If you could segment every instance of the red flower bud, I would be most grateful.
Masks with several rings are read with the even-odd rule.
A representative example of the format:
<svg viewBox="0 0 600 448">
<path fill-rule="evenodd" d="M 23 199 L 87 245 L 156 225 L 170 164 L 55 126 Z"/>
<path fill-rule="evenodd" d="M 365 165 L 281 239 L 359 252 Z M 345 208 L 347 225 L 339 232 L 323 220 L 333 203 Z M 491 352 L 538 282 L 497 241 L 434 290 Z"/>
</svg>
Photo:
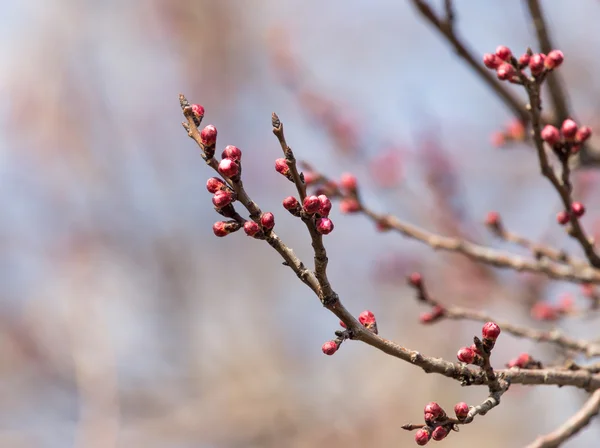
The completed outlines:
<svg viewBox="0 0 600 448">
<path fill-rule="evenodd" d="M 507 80 L 511 78 L 515 75 L 516 72 L 513 66 L 507 63 L 502 63 L 497 69 L 497 75 L 498 79 L 503 80 Z"/>
<path fill-rule="evenodd" d="M 460 402 L 455 405 L 454 409 L 457 419 L 462 420 L 466 418 L 469 412 L 469 406 L 464 402 Z"/>
<path fill-rule="evenodd" d="M 556 217 L 557 221 L 560 225 L 564 225 L 568 223 L 570 221 L 570 217 L 568 212 L 564 211 L 561 211 L 557 213 Z"/>
<path fill-rule="evenodd" d="M 207 179 L 207 183 L 206 186 L 208 191 L 213 194 L 222 189 L 225 188 L 225 184 L 222 180 L 215 177 L 214 177 Z"/>
<path fill-rule="evenodd" d="M 482 335 L 484 339 L 489 339 L 487 340 L 495 341 L 498 337 L 500 335 L 501 331 L 500 327 L 494 322 L 488 322 L 483 326 L 482 331 Z"/>
<path fill-rule="evenodd" d="M 345 198 L 340 201 L 340 211 L 345 214 L 354 213 L 360 211 L 360 205 L 356 199 L 350 198 Z"/>
<path fill-rule="evenodd" d="M 205 111 L 204 107 L 198 104 L 192 104 L 191 107 L 193 112 L 197 117 L 202 118 L 204 115 Z"/>
<path fill-rule="evenodd" d="M 263 228 L 267 229 L 271 229 L 275 226 L 275 221 L 273 213 L 269 212 L 266 212 L 261 215 L 260 221 Z"/>
<path fill-rule="evenodd" d="M 526 66 L 529 64 L 530 58 L 530 56 L 527 52 L 519 57 L 519 64 L 522 66 Z"/>
<path fill-rule="evenodd" d="M 564 60 L 564 56 L 562 52 L 559 50 L 553 50 L 548 53 L 548 54 L 544 61 L 544 66 L 548 69 L 553 69 L 558 67 L 562 64 Z"/>
<path fill-rule="evenodd" d="M 443 426 L 439 426 L 434 429 L 434 430 L 432 434 L 432 438 L 436 441 L 440 441 L 444 439 L 448 434 L 448 430 L 444 427 Z"/>
<path fill-rule="evenodd" d="M 502 60 L 504 61 L 508 61 L 512 57 L 512 53 L 510 49 L 505 46 L 501 45 L 497 47 L 495 55 Z"/>
<path fill-rule="evenodd" d="M 431 413 L 434 417 L 435 420 L 444 414 L 443 410 L 439 404 L 435 402 L 431 402 L 426 405 L 424 409 L 424 413 Z"/>
<path fill-rule="evenodd" d="M 542 321 L 553 321 L 558 320 L 560 316 L 556 308 L 544 302 L 536 302 L 531 309 L 531 314 L 532 318 Z"/>
<path fill-rule="evenodd" d="M 575 136 L 575 140 L 580 143 L 586 141 L 591 136 L 592 132 L 591 128 L 588 126 L 583 126 L 578 129 L 578 130 Z"/>
<path fill-rule="evenodd" d="M 458 351 L 457 356 L 458 360 L 465 363 L 469 364 L 473 362 L 475 358 L 475 354 L 474 350 L 469 347 L 463 347 Z"/>
<path fill-rule="evenodd" d="M 319 208 L 319 212 L 322 216 L 327 217 L 329 214 L 332 207 L 332 203 L 326 195 L 323 194 L 318 196 L 318 198 L 320 203 Z"/>
<path fill-rule="evenodd" d="M 492 227 L 497 228 L 500 226 L 501 222 L 500 216 L 498 212 L 492 211 L 487 214 L 485 222 L 486 225 Z"/>
<path fill-rule="evenodd" d="M 214 222 L 213 229 L 214 234 L 218 237 L 223 237 L 229 234 L 238 230 L 241 226 L 237 222 L 233 221 L 224 222 L 222 221 Z"/>
<path fill-rule="evenodd" d="M 490 69 L 497 69 L 498 67 L 502 62 L 502 61 L 499 57 L 494 54 L 493 54 L 487 53 L 489 54 L 484 54 L 483 61 L 485 66 Z"/>
<path fill-rule="evenodd" d="M 428 442 L 431 436 L 431 432 L 430 432 L 429 428 L 423 428 L 418 430 L 415 434 L 415 440 L 417 444 L 417 445 L 422 446 L 426 445 Z"/>
<path fill-rule="evenodd" d="M 543 70 L 544 69 L 544 65 L 545 55 L 543 54 L 534 54 L 530 59 L 529 63 L 529 67 L 532 74 L 536 75 L 540 74 Z"/>
<path fill-rule="evenodd" d="M 410 285 L 416 288 L 420 288 L 422 285 L 422 281 L 423 281 L 421 273 L 415 272 L 408 277 L 408 281 Z"/>
<path fill-rule="evenodd" d="M 276 171 L 283 175 L 287 175 L 289 172 L 289 167 L 286 159 L 284 158 L 277 158 L 275 162 L 275 167 Z"/>
<path fill-rule="evenodd" d="M 320 202 L 317 196 L 311 195 L 313 196 L 308 196 L 304 199 L 303 203 L 303 207 L 307 214 L 313 214 L 317 212 L 318 211 L 320 206 Z"/>
<path fill-rule="evenodd" d="M 334 341 L 327 341 L 322 345 L 322 349 L 323 353 L 330 356 L 334 354 L 338 349 L 338 344 Z"/>
<path fill-rule="evenodd" d="M 287 210 L 293 210 L 299 207 L 299 203 L 297 199 L 293 196 L 289 196 L 283 200 L 283 207 Z"/>
<path fill-rule="evenodd" d="M 236 161 L 240 161 L 241 159 L 242 153 L 240 149 L 235 146 L 231 145 L 227 145 L 229 146 L 226 146 L 222 153 L 222 157 L 223 159 L 227 158 Z"/>
<path fill-rule="evenodd" d="M 244 223 L 244 229 L 245 233 L 249 236 L 253 236 L 257 234 L 260 230 L 259 226 L 256 222 L 249 220 Z"/>
<path fill-rule="evenodd" d="M 349 191 L 353 191 L 356 190 L 357 186 L 357 180 L 356 178 L 353 174 L 349 173 L 343 173 L 340 180 L 340 185 L 345 189 Z"/>
<path fill-rule="evenodd" d="M 562 123 L 561 130 L 563 135 L 566 139 L 570 139 L 574 138 L 577 132 L 578 128 L 576 122 L 571 119 L 567 119 Z"/>
<path fill-rule="evenodd" d="M 517 367 L 522 368 L 526 366 L 531 360 L 531 356 L 526 353 L 523 353 L 516 358 L 510 361 L 507 365 L 508 368 Z"/>
<path fill-rule="evenodd" d="M 202 130 L 200 135 L 201 139 L 201 143 L 205 145 L 206 146 L 214 146 L 216 142 L 217 136 L 217 130 L 215 126 L 213 125 L 208 125 Z"/>
<path fill-rule="evenodd" d="M 559 130 L 555 127 L 551 125 L 546 125 L 541 132 L 541 138 L 547 143 L 552 146 L 560 142 L 560 135 Z"/>
<path fill-rule="evenodd" d="M 316 224 L 317 230 L 320 234 L 325 235 L 331 233 L 334 228 L 333 222 L 328 218 L 319 218 Z"/>
<path fill-rule="evenodd" d="M 231 178 L 235 176 L 239 173 L 239 167 L 236 162 L 231 159 L 226 158 L 221 160 L 218 167 L 219 172 L 224 176 Z"/>
<path fill-rule="evenodd" d="M 581 202 L 573 202 L 571 205 L 571 209 L 573 213 L 576 217 L 580 217 L 584 215 L 585 211 L 585 207 L 584 206 Z"/>
<path fill-rule="evenodd" d="M 214 206 L 218 208 L 222 208 L 230 204 L 233 200 L 234 195 L 231 191 L 227 190 L 218 190 L 214 195 L 212 199 Z"/>
<path fill-rule="evenodd" d="M 376 319 L 374 315 L 371 311 L 367 310 L 365 310 L 360 314 L 358 319 L 360 323 L 364 326 L 376 323 Z"/>
</svg>

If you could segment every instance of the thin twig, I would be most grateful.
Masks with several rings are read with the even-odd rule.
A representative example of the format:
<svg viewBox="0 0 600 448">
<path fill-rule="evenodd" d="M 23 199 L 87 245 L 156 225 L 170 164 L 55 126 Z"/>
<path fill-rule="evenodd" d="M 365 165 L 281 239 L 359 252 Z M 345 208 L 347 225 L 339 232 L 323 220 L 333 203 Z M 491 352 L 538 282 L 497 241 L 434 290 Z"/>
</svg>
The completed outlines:
<svg viewBox="0 0 600 448">
<path fill-rule="evenodd" d="M 541 170 L 541 174 L 549 180 L 559 195 L 562 201 L 565 210 L 570 212 L 572 202 L 570 190 L 567 184 L 561 182 L 549 162 L 541 135 L 541 120 L 540 116 L 541 110 L 540 83 L 536 80 L 529 79 L 524 75 L 520 75 L 523 81 L 529 98 L 533 141 L 537 152 Z M 579 221 L 578 217 L 571 213 L 569 213 L 571 228 L 569 235 L 578 241 L 591 265 L 600 269 L 600 258 L 596 253 L 592 244 L 586 235 Z"/>
<path fill-rule="evenodd" d="M 526 448 L 552 448 L 559 447 L 561 444 L 586 427 L 590 422 L 600 411 L 600 390 L 596 390 L 580 410 L 570 418 L 562 425 L 554 431 L 544 436 L 540 436 Z"/>
</svg>

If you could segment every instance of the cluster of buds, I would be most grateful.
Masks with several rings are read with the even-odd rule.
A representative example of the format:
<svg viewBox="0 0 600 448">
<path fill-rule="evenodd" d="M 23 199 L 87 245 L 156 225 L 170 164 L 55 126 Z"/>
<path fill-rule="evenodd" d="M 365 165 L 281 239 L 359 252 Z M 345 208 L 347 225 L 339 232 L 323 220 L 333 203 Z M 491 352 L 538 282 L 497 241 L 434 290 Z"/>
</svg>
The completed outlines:
<svg viewBox="0 0 600 448">
<path fill-rule="evenodd" d="M 340 187 L 343 193 L 343 197 L 340 203 L 340 211 L 345 214 L 349 214 L 359 212 L 361 209 L 360 203 L 357 196 L 358 190 L 358 185 L 356 177 L 352 174 L 348 173 L 343 173 L 339 182 Z"/>
<path fill-rule="evenodd" d="M 579 127 L 575 121 L 571 119 L 565 119 L 562 124 L 560 130 L 556 127 L 552 125 L 546 125 L 541 132 L 541 138 L 552 148 L 554 152 L 561 160 L 565 160 L 570 155 L 579 152 L 581 145 L 591 137 L 592 131 L 589 126 L 583 126 Z"/>
<path fill-rule="evenodd" d="M 419 429 L 415 434 L 415 442 L 421 446 L 426 445 L 430 439 L 437 441 L 443 440 L 449 433 L 453 426 L 453 423 L 448 423 L 446 413 L 437 402 L 431 402 L 425 406 L 424 413 L 424 418 L 426 425 Z"/>
<path fill-rule="evenodd" d="M 322 349 L 323 353 L 327 355 L 333 355 L 339 348 L 343 341 L 351 337 L 351 333 L 347 330 L 347 326 L 342 320 L 339 323 L 344 330 L 339 330 L 335 332 L 337 338 L 334 340 L 328 341 L 323 344 Z M 378 334 L 377 322 L 374 314 L 368 310 L 364 310 L 358 317 L 358 321 L 368 330 L 376 334 Z"/>
<path fill-rule="evenodd" d="M 302 211 L 309 216 L 315 216 L 315 224 L 318 232 L 323 235 L 329 234 L 334 228 L 333 222 L 328 217 L 332 207 L 332 204 L 330 200 L 326 195 L 321 194 L 317 196 L 313 195 L 307 196 L 304 200 L 302 206 Z M 286 201 L 293 205 L 292 209 L 288 209 L 292 214 L 297 213 L 297 207 L 295 203 L 288 198 L 284 202 L 284 207 L 286 207 Z"/>
<path fill-rule="evenodd" d="M 529 68 L 530 73 L 535 77 L 540 77 L 557 68 L 564 62 L 564 54 L 559 50 L 552 50 L 546 55 L 542 53 L 534 54 L 529 50 L 517 59 L 509 48 L 501 45 L 497 47 L 496 52 L 492 54 L 490 53 L 484 55 L 483 60 L 485 66 L 490 69 L 496 70 L 497 77 L 501 80 L 507 80 L 511 82 L 520 82 L 519 75 L 523 75 L 523 70 Z"/>
<path fill-rule="evenodd" d="M 557 213 L 556 218 L 557 222 L 561 225 L 565 225 L 569 223 L 572 217 L 578 218 L 582 217 L 585 213 L 585 206 L 580 202 L 576 201 L 571 203 L 571 207 L 570 210 L 563 210 Z"/>
<path fill-rule="evenodd" d="M 542 364 L 526 353 L 521 353 L 517 358 L 513 359 L 506 364 L 507 368 L 512 368 L 514 367 L 524 369 L 542 369 Z"/>
<path fill-rule="evenodd" d="M 462 347 L 457 353 L 458 360 L 464 363 L 482 366 L 484 361 L 483 356 L 485 354 L 489 355 L 494 346 L 497 339 L 501 332 L 500 327 L 494 322 L 488 322 L 482 326 L 482 338 L 481 345 L 477 345 L 479 342 L 476 337 L 476 344 L 474 344 L 469 347 Z M 481 349 L 483 349 L 485 353 L 482 353 Z"/>
<path fill-rule="evenodd" d="M 573 308 L 574 302 L 573 297 L 569 294 L 564 294 L 558 304 L 554 305 L 544 302 L 538 302 L 533 305 L 530 312 L 532 318 L 541 321 L 555 321 L 560 319 L 560 318 L 573 312 Z"/>
</svg>

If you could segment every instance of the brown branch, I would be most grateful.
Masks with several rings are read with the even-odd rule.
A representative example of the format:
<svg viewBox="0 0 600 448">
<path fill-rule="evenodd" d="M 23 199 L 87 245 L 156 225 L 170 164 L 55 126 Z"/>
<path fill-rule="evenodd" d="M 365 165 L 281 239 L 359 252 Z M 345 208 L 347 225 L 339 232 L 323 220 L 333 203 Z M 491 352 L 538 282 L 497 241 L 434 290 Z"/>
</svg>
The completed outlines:
<svg viewBox="0 0 600 448">
<path fill-rule="evenodd" d="M 323 237 L 317 230 L 315 222 L 314 216 L 303 216 L 302 219 L 309 231 L 314 252 L 315 274 L 320 287 L 320 292 L 319 296 L 324 305 L 329 305 L 333 304 L 340 299 L 331 286 L 327 276 L 327 270 L 328 260 L 327 253 L 322 241 Z M 283 124 L 275 113 L 272 113 L 272 120 L 273 132 L 279 141 L 284 154 L 293 180 L 299 193 L 301 202 L 306 198 L 306 186 L 297 168 L 295 156 L 285 140 Z"/>
<path fill-rule="evenodd" d="M 411 224 L 402 221 L 393 215 L 378 213 L 372 210 L 365 205 L 358 194 L 347 195 L 331 182 L 329 178 L 318 172 L 309 163 L 301 162 L 304 168 L 313 172 L 317 182 L 326 183 L 331 190 L 331 197 L 345 198 L 357 201 L 359 207 L 356 213 L 362 213 L 377 224 L 383 224 L 385 228 L 399 232 L 404 236 L 421 242 L 436 250 L 442 250 L 461 254 L 475 261 L 501 268 L 506 268 L 521 272 L 544 274 L 551 278 L 580 283 L 600 284 L 600 271 L 588 265 L 576 266 L 553 263 L 546 259 L 532 260 L 513 254 L 483 246 L 460 239 L 445 236 L 433 233 Z"/>
<path fill-rule="evenodd" d="M 582 353 L 588 358 L 600 356 L 600 344 L 597 344 L 583 340 L 573 339 L 565 335 L 557 329 L 549 331 L 543 331 L 511 324 L 507 322 L 498 321 L 489 316 L 484 313 L 452 306 L 453 307 L 446 308 L 443 317 L 456 320 L 462 319 L 485 323 L 491 321 L 495 322 L 499 325 L 503 332 L 509 333 L 514 336 L 524 338 L 538 342 L 546 342 L 554 344 L 566 349 Z"/>
<path fill-rule="evenodd" d="M 555 48 L 551 41 L 543 12 L 540 4 L 538 0 L 527 0 L 527 5 L 539 43 L 541 52 L 547 54 Z M 567 98 L 559 73 L 553 72 L 547 79 L 550 94 L 554 110 L 556 117 L 556 121 L 561 123 L 571 116 L 568 109 Z"/>
<path fill-rule="evenodd" d="M 572 202 L 569 184 L 559 180 L 555 172 L 549 162 L 541 135 L 541 120 L 540 115 L 541 111 L 540 84 L 537 80 L 528 78 L 521 73 L 521 78 L 524 83 L 529 99 L 533 141 L 537 152 L 541 170 L 541 174 L 549 180 L 559 195 L 566 211 L 570 212 Z M 574 213 L 569 213 L 571 228 L 569 235 L 578 241 L 591 265 L 597 268 L 600 268 L 600 257 L 596 254 L 593 246 L 584 231 L 577 217 Z"/>
<path fill-rule="evenodd" d="M 514 114 L 525 124 L 529 122 L 529 116 L 520 99 L 496 80 L 490 72 L 484 68 L 479 59 L 456 35 L 453 26 L 448 26 L 446 20 L 440 19 L 427 3 L 422 0 L 412 0 L 413 4 L 421 14 L 453 47 L 455 51 L 480 78 L 484 83 L 488 85 Z"/>
<path fill-rule="evenodd" d="M 600 390 L 596 390 L 580 410 L 570 418 L 562 425 L 554 431 L 544 436 L 539 437 L 526 448 L 552 448 L 559 447 L 561 444 L 586 427 L 590 422 L 600 411 Z"/>
<path fill-rule="evenodd" d="M 587 261 L 579 258 L 573 257 L 563 250 L 560 250 L 553 247 L 534 242 L 514 232 L 507 230 L 503 222 L 498 222 L 491 225 L 488 222 L 488 226 L 494 235 L 507 242 L 515 244 L 529 250 L 536 259 L 543 257 L 558 263 L 562 263 L 579 267 L 583 267 L 588 265 Z"/>
</svg>

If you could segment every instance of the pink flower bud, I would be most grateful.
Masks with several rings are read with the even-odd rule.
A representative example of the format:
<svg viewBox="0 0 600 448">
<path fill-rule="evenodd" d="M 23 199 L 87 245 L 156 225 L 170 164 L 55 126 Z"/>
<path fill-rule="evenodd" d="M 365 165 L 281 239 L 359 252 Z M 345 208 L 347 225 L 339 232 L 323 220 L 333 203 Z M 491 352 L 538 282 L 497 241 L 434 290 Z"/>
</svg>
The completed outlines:
<svg viewBox="0 0 600 448">
<path fill-rule="evenodd" d="M 319 212 L 322 216 L 327 217 L 329 214 L 332 207 L 332 203 L 326 195 L 323 194 L 318 196 L 318 198 L 320 203 L 319 208 Z"/>
<path fill-rule="evenodd" d="M 469 406 L 464 402 L 460 402 L 455 405 L 454 409 L 457 419 L 462 420 L 466 418 L 469 412 Z"/>
<path fill-rule="evenodd" d="M 523 353 L 516 358 L 510 361 L 507 365 L 508 368 L 517 367 L 522 368 L 526 366 L 531 360 L 531 359 L 530 355 L 526 353 Z"/>
<path fill-rule="evenodd" d="M 359 315 L 358 319 L 360 323 L 364 326 L 365 326 L 376 323 L 376 319 L 374 315 L 371 311 L 367 310 L 365 310 Z"/>
<path fill-rule="evenodd" d="M 415 434 L 415 440 L 417 444 L 417 445 L 422 446 L 426 445 L 430 439 L 431 435 L 429 428 L 423 428 L 418 430 Z"/>
<path fill-rule="evenodd" d="M 495 341 L 498 337 L 500 335 L 501 331 L 500 327 L 494 322 L 488 322 L 483 326 L 482 331 L 482 335 L 484 339 L 489 339 L 487 340 Z"/>
<path fill-rule="evenodd" d="M 217 130 L 215 126 L 213 125 L 208 125 L 202 130 L 200 135 L 201 141 L 201 143 L 205 145 L 206 146 L 214 146 L 216 142 L 217 136 Z"/>
<path fill-rule="evenodd" d="M 434 414 L 425 412 L 427 413 L 424 414 L 424 420 L 426 424 L 431 425 L 435 422 L 436 418 L 436 417 Z"/>
<path fill-rule="evenodd" d="M 564 57 L 563 53 L 559 50 L 553 50 L 549 52 L 544 61 L 544 66 L 548 69 L 553 69 L 558 67 L 564 62 Z"/>
<path fill-rule="evenodd" d="M 571 205 L 571 209 L 573 213 L 576 217 L 580 217 L 584 215 L 585 211 L 585 207 L 584 206 L 581 202 L 573 202 Z"/>
<path fill-rule="evenodd" d="M 524 67 L 528 65 L 530 61 L 530 56 L 527 52 L 519 57 L 519 64 Z"/>
<path fill-rule="evenodd" d="M 569 139 L 574 138 L 577 132 L 578 128 L 577 124 L 571 119 L 566 119 L 563 123 L 561 127 L 561 129 L 563 136 L 567 139 Z"/>
<path fill-rule="evenodd" d="M 320 206 L 320 202 L 317 196 L 311 195 L 313 196 L 308 196 L 304 199 L 303 203 L 303 207 L 306 212 L 306 213 L 311 214 L 318 212 Z"/>
<path fill-rule="evenodd" d="M 266 212 L 261 215 L 260 221 L 263 228 L 267 229 L 271 229 L 275 226 L 275 221 L 273 213 L 269 212 Z"/>
<path fill-rule="evenodd" d="M 322 345 L 322 349 L 323 353 L 330 356 L 334 354 L 338 349 L 338 344 L 334 341 L 327 341 Z"/>
<path fill-rule="evenodd" d="M 422 281 L 423 281 L 421 273 L 415 272 L 408 277 L 408 281 L 411 286 L 416 288 L 420 288 L 422 285 Z"/>
<path fill-rule="evenodd" d="M 244 229 L 245 233 L 249 236 L 253 236 L 257 234 L 260 230 L 260 229 L 259 225 L 255 222 L 251 220 L 249 220 L 244 223 Z"/>
<path fill-rule="evenodd" d="M 457 356 L 458 360 L 465 363 L 469 364 L 473 362 L 475 358 L 475 354 L 474 350 L 469 347 L 463 347 L 458 351 Z"/>
<path fill-rule="evenodd" d="M 283 175 L 287 175 L 289 172 L 289 167 L 287 162 L 285 158 L 277 158 L 275 162 L 275 167 L 276 171 Z"/>
<path fill-rule="evenodd" d="M 317 230 L 320 234 L 325 235 L 331 233 L 334 228 L 333 222 L 328 218 L 319 218 L 316 224 Z"/>
<path fill-rule="evenodd" d="M 197 117 L 202 118 L 204 115 L 205 111 L 204 107 L 198 104 L 192 104 L 191 107 L 193 112 Z"/>
<path fill-rule="evenodd" d="M 503 80 L 507 80 L 511 78 L 515 75 L 516 72 L 513 66 L 507 63 L 502 63 L 497 69 L 497 75 L 498 79 Z"/>
<path fill-rule="evenodd" d="M 448 434 L 448 430 L 444 427 L 442 426 L 438 426 L 433 430 L 432 437 L 435 441 L 440 441 L 444 439 Z"/>
<path fill-rule="evenodd" d="M 347 328 L 347 326 L 344 322 L 340 320 L 340 321 L 339 323 L 342 328 Z"/>
<path fill-rule="evenodd" d="M 238 230 L 241 226 L 237 222 L 233 221 L 224 222 L 220 221 L 213 224 L 213 230 L 214 234 L 218 237 L 223 237 L 229 234 Z"/>
<path fill-rule="evenodd" d="M 340 211 L 345 214 L 354 213 L 360 211 L 360 205 L 356 199 L 350 198 L 345 198 L 340 201 Z"/>
<path fill-rule="evenodd" d="M 209 192 L 214 194 L 215 193 L 219 190 L 225 188 L 225 184 L 224 183 L 221 179 L 214 177 L 207 179 L 207 182 L 206 187 Z"/>
<path fill-rule="evenodd" d="M 434 420 L 440 417 L 445 413 L 441 407 L 438 403 L 434 402 L 430 402 L 425 406 L 424 413 L 430 413 L 434 416 Z"/>
<path fill-rule="evenodd" d="M 591 127 L 587 126 L 583 126 L 578 129 L 578 130 L 575 136 L 575 140 L 580 143 L 585 141 L 588 140 L 592 133 Z"/>
<path fill-rule="evenodd" d="M 236 161 L 240 161 L 241 159 L 242 153 L 240 149 L 235 146 L 231 145 L 227 145 L 229 146 L 226 146 L 222 153 L 222 157 L 223 159 L 227 158 Z"/>
<path fill-rule="evenodd" d="M 545 56 L 544 54 L 534 54 L 530 59 L 529 63 L 529 67 L 531 72 L 533 75 L 537 75 L 541 73 L 542 72 L 544 68 L 544 64 Z"/>
<path fill-rule="evenodd" d="M 557 213 L 556 218 L 557 222 L 561 225 L 565 225 L 570 221 L 570 217 L 568 212 L 566 211 L 561 211 Z"/>
<path fill-rule="evenodd" d="M 488 54 L 484 54 L 483 61 L 485 66 L 490 69 L 496 69 L 502 62 L 503 61 L 494 54 L 486 53 Z"/>
<path fill-rule="evenodd" d="M 501 45 L 497 47 L 495 55 L 502 60 L 504 61 L 508 61 L 512 57 L 512 53 L 510 49 L 505 46 Z"/>
<path fill-rule="evenodd" d="M 303 173 L 305 185 L 310 185 L 314 183 L 317 179 L 318 177 L 316 173 L 312 172 L 306 172 L 304 173 Z"/>
<path fill-rule="evenodd" d="M 487 214 L 486 218 L 485 223 L 487 226 L 494 227 L 496 228 L 500 226 L 501 222 L 500 216 L 498 212 L 492 211 Z"/>
<path fill-rule="evenodd" d="M 283 207 L 287 210 L 294 210 L 298 208 L 299 207 L 299 203 L 297 199 L 292 196 L 288 196 L 290 197 L 286 197 L 283 201 Z"/>
<path fill-rule="evenodd" d="M 531 318 L 542 321 L 553 321 L 558 320 L 560 316 L 555 307 L 552 306 L 544 302 L 536 302 L 531 309 Z"/>
<path fill-rule="evenodd" d="M 221 160 L 218 167 L 218 171 L 224 176 L 231 178 L 235 176 L 239 173 L 239 167 L 236 162 L 231 159 L 226 158 Z"/>
<path fill-rule="evenodd" d="M 547 143 L 552 146 L 560 142 L 560 134 L 559 130 L 555 127 L 551 125 L 546 125 L 541 132 L 541 138 Z"/>
<path fill-rule="evenodd" d="M 355 176 L 353 174 L 349 173 L 343 173 L 340 180 L 340 185 L 345 189 L 349 191 L 353 191 L 356 190 L 357 186 L 357 180 Z"/>
<path fill-rule="evenodd" d="M 234 197 L 232 192 L 228 190 L 218 190 L 214 195 L 212 199 L 214 206 L 218 208 L 222 208 L 228 205 L 232 202 Z"/>
</svg>

